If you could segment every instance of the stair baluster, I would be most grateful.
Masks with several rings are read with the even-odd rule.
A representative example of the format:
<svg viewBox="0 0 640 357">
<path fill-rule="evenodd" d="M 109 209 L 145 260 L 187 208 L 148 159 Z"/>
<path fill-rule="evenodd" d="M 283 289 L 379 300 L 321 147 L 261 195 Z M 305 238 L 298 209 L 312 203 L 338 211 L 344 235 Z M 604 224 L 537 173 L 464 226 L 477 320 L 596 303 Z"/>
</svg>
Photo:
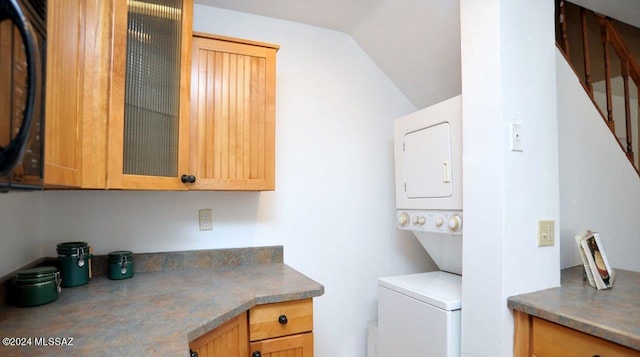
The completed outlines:
<svg viewBox="0 0 640 357">
<path fill-rule="evenodd" d="M 635 160 L 634 160 L 632 140 L 632 134 L 631 117 L 630 104 L 629 81 L 629 60 L 622 60 L 621 73 L 623 81 L 624 91 L 625 113 L 626 134 L 627 150 L 627 156 L 633 165 Z"/>
<path fill-rule="evenodd" d="M 584 55 L 585 81 L 589 96 L 593 99 L 593 89 L 591 73 L 590 52 L 589 42 L 588 38 L 587 21 L 587 14 L 585 9 L 581 7 L 580 11 L 581 17 L 581 34 L 582 38 Z"/>
<path fill-rule="evenodd" d="M 558 46 L 571 64 L 572 59 L 569 53 L 570 44 L 569 39 L 574 32 L 569 33 L 569 31 L 579 31 L 575 33 L 581 40 L 584 70 L 584 79 L 580 78 L 587 93 L 602 116 L 605 122 L 615 136 L 614 108 L 611 72 L 612 72 L 611 49 L 620 61 L 621 65 L 620 72 L 624 88 L 624 122 L 619 114 L 615 115 L 619 125 L 624 124 L 626 137 L 624 144 L 619 141 L 620 146 L 639 175 L 640 159 L 635 159 L 635 152 L 640 152 L 639 148 L 634 148 L 632 119 L 636 121 L 637 130 L 635 138 L 640 142 L 640 100 L 637 101 L 638 118 L 632 118 L 631 107 L 631 92 L 630 83 L 634 84 L 637 90 L 640 86 L 640 64 L 626 44 L 623 37 L 616 27 L 613 20 L 589 10 L 562 0 L 558 0 L 556 8 L 558 12 L 556 28 L 558 32 L 556 37 Z M 588 17 L 594 17 L 600 30 L 600 39 L 603 51 L 603 57 L 606 104 L 606 114 L 602 111 L 595 98 L 589 36 L 589 27 L 595 23 L 588 23 Z M 578 56 L 572 60 L 579 60 L 579 45 L 578 48 Z M 579 9 L 579 17 L 576 18 L 578 12 L 575 8 Z M 572 29 L 567 29 L 570 24 Z M 572 16 L 568 20 L 567 15 Z"/>
<path fill-rule="evenodd" d="M 607 124 L 613 133 L 615 134 L 615 123 L 613 119 L 613 110 L 611 84 L 611 67 L 609 49 L 609 33 L 605 27 L 601 27 L 601 38 L 603 47 L 604 55 L 605 81 L 606 89 L 606 93 L 607 121 L 606 119 Z"/>
</svg>

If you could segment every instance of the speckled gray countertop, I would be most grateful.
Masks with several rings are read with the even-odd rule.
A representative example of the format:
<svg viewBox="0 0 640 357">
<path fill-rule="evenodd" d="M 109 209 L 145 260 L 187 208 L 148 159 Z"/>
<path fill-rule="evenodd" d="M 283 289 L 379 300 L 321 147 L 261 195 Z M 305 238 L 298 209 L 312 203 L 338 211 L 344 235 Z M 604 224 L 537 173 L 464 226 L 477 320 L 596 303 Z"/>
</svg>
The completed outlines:
<svg viewBox="0 0 640 357">
<path fill-rule="evenodd" d="M 211 330 L 233 317 L 257 304 L 294 300 L 320 296 L 325 292 L 323 286 L 281 262 L 257 264 L 213 266 L 209 268 L 191 268 L 167 271 L 147 272 L 136 272 L 133 278 L 124 280 L 109 280 L 103 276 L 93 278 L 87 285 L 64 289 L 57 301 L 46 305 L 27 308 L 5 307 L 0 310 L 0 337 L 32 337 L 32 345 L 21 347 L 0 345 L 0 355 L 59 356 L 125 356 L 161 355 L 166 356 L 187 356 L 189 342 Z M 73 346 L 34 346 L 35 338 L 72 338 Z"/>
<path fill-rule="evenodd" d="M 588 281 L 583 281 L 583 266 L 579 266 L 562 270 L 561 287 L 548 289 L 536 292 L 514 296 L 508 299 L 508 307 L 580 331 L 632 348 L 640 351 L 640 273 L 616 269 L 614 285 L 611 289 L 597 290 L 589 285 Z"/>
</svg>

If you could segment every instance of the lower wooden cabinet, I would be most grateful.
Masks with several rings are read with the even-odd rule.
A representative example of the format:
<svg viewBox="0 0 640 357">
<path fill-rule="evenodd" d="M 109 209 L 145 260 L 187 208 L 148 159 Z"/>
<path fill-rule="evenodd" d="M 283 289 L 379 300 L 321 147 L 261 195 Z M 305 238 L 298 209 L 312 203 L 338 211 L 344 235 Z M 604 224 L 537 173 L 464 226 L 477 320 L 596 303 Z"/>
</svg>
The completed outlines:
<svg viewBox="0 0 640 357">
<path fill-rule="evenodd" d="M 256 306 L 249 311 L 249 333 L 251 357 L 277 357 L 281 356 L 294 357 L 313 357 L 313 312 L 312 299 L 294 301 L 261 305 Z"/>
<path fill-rule="evenodd" d="M 581 356 L 622 357 L 640 357 L 640 352 L 582 332 L 518 311 L 514 311 L 515 327 L 514 357 L 577 357 Z"/>
<path fill-rule="evenodd" d="M 189 346 L 193 356 L 204 357 L 283 357 L 313 357 L 313 303 L 311 298 L 307 299 L 268 304 L 258 305 L 230 320 L 208 333 L 192 341 Z"/>
<path fill-rule="evenodd" d="M 299 334 L 283 337 L 268 339 L 250 343 L 250 357 L 277 357 L 281 356 L 292 357 L 313 357 L 313 335 L 312 331 L 307 333 Z"/>
<path fill-rule="evenodd" d="M 230 320 L 208 333 L 191 342 L 189 346 L 192 353 L 196 352 L 198 357 L 247 357 L 248 355 L 247 313 L 245 312 Z"/>
</svg>

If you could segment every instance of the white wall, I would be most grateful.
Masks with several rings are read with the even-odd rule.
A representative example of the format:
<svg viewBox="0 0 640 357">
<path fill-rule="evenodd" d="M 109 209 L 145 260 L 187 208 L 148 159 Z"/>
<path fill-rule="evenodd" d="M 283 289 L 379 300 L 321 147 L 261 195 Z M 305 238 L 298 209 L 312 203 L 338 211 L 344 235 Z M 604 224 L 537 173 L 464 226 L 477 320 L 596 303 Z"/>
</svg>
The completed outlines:
<svg viewBox="0 0 640 357">
<path fill-rule="evenodd" d="M 41 192 L 12 192 L 8 193 L 0 194 L 0 277 L 40 257 L 41 253 L 38 246 L 39 234 L 39 224 L 40 216 L 39 212 Z"/>
<path fill-rule="evenodd" d="M 557 58 L 558 111 L 560 144 L 559 148 L 561 204 L 561 263 L 563 268 L 581 264 L 574 238 L 576 234 L 588 229 L 600 232 L 609 261 L 616 268 L 640 271 L 640 261 L 637 257 L 640 246 L 637 233 L 640 229 L 640 205 L 640 180 L 579 82 L 577 77 L 559 52 Z"/>
<path fill-rule="evenodd" d="M 81 240 L 91 242 L 98 254 L 123 249 L 139 252 L 283 244 L 286 263 L 323 284 L 326 293 L 315 300 L 315 350 L 317 356 L 365 356 L 367 320 L 377 319 L 377 277 L 429 270 L 436 268 L 412 234 L 396 231 L 393 190 L 392 119 L 416 110 L 348 35 L 342 33 L 294 23 L 196 5 L 194 30 L 279 44 L 281 48 L 277 54 L 276 191 L 260 193 L 246 192 L 45 192 L 42 206 L 43 252 L 55 254 L 55 244 L 62 241 Z M 197 231 L 197 212 L 198 208 L 212 208 L 214 212 L 214 230 L 210 232 Z"/>
<path fill-rule="evenodd" d="M 555 92 L 554 1 L 524 0 L 489 0 L 485 1 L 461 0 L 463 124 L 463 142 L 465 233 L 463 249 L 462 324 L 462 356 L 511 356 L 513 352 L 513 318 L 505 300 L 511 295 L 559 286 L 559 246 L 538 248 L 536 244 L 536 224 L 541 219 L 555 219 L 557 232 L 559 213 L 556 96 Z M 524 152 L 510 152 L 510 123 L 515 121 L 523 125 L 522 139 Z"/>
</svg>

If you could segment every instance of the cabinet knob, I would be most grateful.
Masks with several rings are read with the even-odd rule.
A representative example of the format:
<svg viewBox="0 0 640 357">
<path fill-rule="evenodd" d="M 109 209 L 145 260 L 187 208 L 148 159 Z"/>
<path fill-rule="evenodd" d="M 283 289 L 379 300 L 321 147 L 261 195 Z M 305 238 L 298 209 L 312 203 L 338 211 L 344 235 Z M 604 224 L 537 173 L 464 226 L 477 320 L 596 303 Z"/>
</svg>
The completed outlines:
<svg viewBox="0 0 640 357">
<path fill-rule="evenodd" d="M 288 319 L 287 319 L 286 315 L 280 315 L 278 319 L 278 322 L 283 325 L 287 324 L 288 323 Z"/>
<path fill-rule="evenodd" d="M 196 181 L 196 177 L 193 175 L 182 175 L 181 178 L 181 182 L 184 183 L 195 183 Z"/>
<path fill-rule="evenodd" d="M 260 351 L 256 351 L 252 353 L 252 357 L 261 357 L 261 353 Z"/>
<path fill-rule="evenodd" d="M 190 349 L 190 357 L 198 357 L 198 353 Z"/>
</svg>

